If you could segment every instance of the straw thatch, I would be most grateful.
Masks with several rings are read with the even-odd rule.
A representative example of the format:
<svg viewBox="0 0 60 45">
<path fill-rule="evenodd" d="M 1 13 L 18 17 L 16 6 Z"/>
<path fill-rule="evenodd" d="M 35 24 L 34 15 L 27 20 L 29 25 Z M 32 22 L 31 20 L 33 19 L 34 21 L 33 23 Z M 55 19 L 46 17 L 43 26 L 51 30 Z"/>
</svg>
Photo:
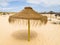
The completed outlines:
<svg viewBox="0 0 60 45">
<path fill-rule="evenodd" d="M 9 17 L 9 22 L 12 22 L 13 20 L 13 22 L 17 19 L 27 19 L 28 21 L 28 41 L 30 41 L 30 20 L 42 20 L 40 22 L 44 23 L 45 25 L 47 21 L 47 17 L 45 16 L 43 16 L 36 12 L 30 7 L 25 7 L 24 10 L 23 10 L 20 12 L 16 14 Z"/>
<path fill-rule="evenodd" d="M 13 23 L 15 19 L 24 19 L 37 20 L 42 20 L 40 21 L 46 23 L 47 21 L 47 17 L 45 15 L 45 17 L 40 14 L 36 12 L 30 7 L 25 7 L 22 11 L 16 14 L 9 17 L 9 22 L 13 21 Z"/>
</svg>

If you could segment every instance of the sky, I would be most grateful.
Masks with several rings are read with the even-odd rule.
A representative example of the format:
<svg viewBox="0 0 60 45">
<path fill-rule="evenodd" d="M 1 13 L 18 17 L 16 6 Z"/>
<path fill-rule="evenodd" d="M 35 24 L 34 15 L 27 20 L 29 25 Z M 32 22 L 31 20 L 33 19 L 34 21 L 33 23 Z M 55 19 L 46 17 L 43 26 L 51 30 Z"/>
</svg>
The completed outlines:
<svg viewBox="0 0 60 45">
<path fill-rule="evenodd" d="M 0 13 L 1 11 L 4 12 L 18 12 L 24 9 L 24 7 L 28 6 L 26 7 L 32 7 L 35 11 L 40 12 L 50 12 L 48 11 L 60 12 L 60 0 L 0 0 Z"/>
</svg>

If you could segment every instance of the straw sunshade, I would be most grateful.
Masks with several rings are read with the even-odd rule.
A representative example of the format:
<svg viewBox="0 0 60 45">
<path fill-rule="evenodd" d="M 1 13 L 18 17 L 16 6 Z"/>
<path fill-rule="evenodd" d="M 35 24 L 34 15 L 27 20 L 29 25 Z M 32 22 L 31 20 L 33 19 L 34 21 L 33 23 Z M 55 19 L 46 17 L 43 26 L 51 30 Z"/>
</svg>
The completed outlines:
<svg viewBox="0 0 60 45">
<path fill-rule="evenodd" d="M 47 17 L 46 16 L 42 16 L 42 15 L 36 12 L 30 7 L 25 7 L 22 11 L 16 14 L 9 17 L 9 22 L 14 22 L 16 18 L 17 19 L 27 19 L 28 21 L 28 41 L 30 41 L 30 20 L 40 20 L 41 22 L 46 24 L 47 22 Z"/>
</svg>

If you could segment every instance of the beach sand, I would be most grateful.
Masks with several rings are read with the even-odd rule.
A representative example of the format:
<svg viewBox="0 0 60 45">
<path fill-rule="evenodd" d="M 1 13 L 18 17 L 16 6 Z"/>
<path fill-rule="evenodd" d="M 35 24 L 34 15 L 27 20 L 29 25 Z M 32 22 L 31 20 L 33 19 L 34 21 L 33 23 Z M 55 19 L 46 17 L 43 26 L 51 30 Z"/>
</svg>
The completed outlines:
<svg viewBox="0 0 60 45">
<path fill-rule="evenodd" d="M 0 45 L 60 45 L 60 25 L 58 24 L 53 24 L 50 22 L 49 22 L 45 25 L 40 26 L 36 25 L 38 26 L 32 26 L 31 29 L 31 37 L 29 43 L 27 40 L 27 34 L 28 30 L 26 28 L 28 27 L 23 26 L 25 25 L 21 26 L 13 24 L 9 24 L 8 19 L 9 16 L 7 15 L 3 15 L 5 16 L 0 16 Z M 18 32 L 18 33 L 17 34 L 17 32 Z M 16 38 L 16 36 L 17 36 L 17 37 Z M 18 38 L 19 37 L 21 38 Z"/>
</svg>

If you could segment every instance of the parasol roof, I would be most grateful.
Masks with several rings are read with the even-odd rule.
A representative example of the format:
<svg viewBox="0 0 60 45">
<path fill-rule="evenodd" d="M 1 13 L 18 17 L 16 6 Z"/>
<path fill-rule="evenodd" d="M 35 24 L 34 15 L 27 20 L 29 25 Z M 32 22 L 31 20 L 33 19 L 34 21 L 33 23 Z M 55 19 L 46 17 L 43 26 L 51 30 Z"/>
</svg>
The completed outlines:
<svg viewBox="0 0 60 45">
<path fill-rule="evenodd" d="M 41 20 L 41 22 L 45 22 L 43 21 L 47 22 L 47 17 L 45 16 L 43 16 L 39 13 L 35 11 L 30 7 L 26 7 L 20 12 L 16 13 L 16 14 L 9 17 L 9 22 L 10 22 L 14 19 L 24 19 L 37 20 Z"/>
<path fill-rule="evenodd" d="M 35 11 L 30 7 L 25 7 L 22 11 L 14 15 L 10 16 L 12 18 L 24 19 L 39 19 L 39 21 L 41 17 L 42 19 L 42 15 L 41 15 Z"/>
<path fill-rule="evenodd" d="M 15 19 L 28 19 L 28 41 L 30 41 L 30 20 L 42 20 L 40 21 L 46 24 L 47 20 L 47 17 L 45 16 L 43 16 L 36 12 L 30 7 L 25 7 L 22 11 L 16 14 L 9 17 L 9 22 L 12 22 L 13 21 L 14 23 Z"/>
</svg>

